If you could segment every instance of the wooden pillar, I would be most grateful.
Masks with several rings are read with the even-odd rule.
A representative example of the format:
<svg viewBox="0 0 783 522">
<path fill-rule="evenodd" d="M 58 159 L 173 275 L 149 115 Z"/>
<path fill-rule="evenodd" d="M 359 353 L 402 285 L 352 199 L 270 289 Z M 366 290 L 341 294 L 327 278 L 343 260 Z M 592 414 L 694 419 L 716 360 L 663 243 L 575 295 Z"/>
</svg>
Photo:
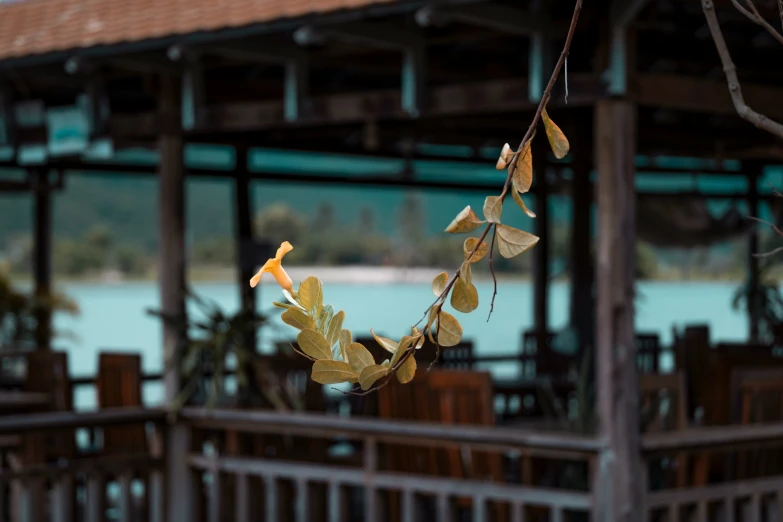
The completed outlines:
<svg viewBox="0 0 783 522">
<path fill-rule="evenodd" d="M 174 76 L 164 75 L 160 77 L 159 104 L 159 122 L 160 128 L 159 143 L 160 161 L 159 165 L 158 244 L 159 268 L 158 272 L 161 308 L 164 313 L 185 316 L 185 301 L 184 294 L 186 278 L 185 249 L 185 189 L 183 147 L 180 110 L 180 80 Z M 178 369 L 167 363 L 173 360 L 179 345 L 181 332 L 172 325 L 163 324 L 164 383 L 165 397 L 169 401 L 176 397 L 181 388 Z"/>
<path fill-rule="evenodd" d="M 759 265 L 759 259 L 754 255 L 760 253 L 758 227 L 752 227 L 748 237 L 746 269 L 747 273 L 748 295 L 748 319 L 749 329 L 748 334 L 749 342 L 759 342 L 759 326 L 761 311 L 759 306 L 758 291 L 760 282 Z M 751 164 L 747 173 L 748 181 L 748 216 L 759 217 L 759 203 L 758 178 L 763 174 L 763 165 Z"/>
<path fill-rule="evenodd" d="M 241 306 L 243 310 L 256 310 L 257 294 L 259 287 L 251 288 L 248 282 L 254 274 L 255 261 L 252 256 L 253 248 L 252 209 L 249 184 L 248 167 L 248 149 L 244 147 L 237 147 L 236 152 L 235 204 L 236 213 L 235 218 L 235 229 L 238 275 L 238 282 L 240 290 Z M 249 332 L 245 343 L 255 351 L 257 347 L 257 335 L 255 330 Z"/>
<path fill-rule="evenodd" d="M 48 180 L 47 171 L 42 169 L 34 169 L 29 173 L 33 181 L 34 191 L 34 266 L 35 296 L 45 299 L 51 295 L 52 271 L 52 215 L 51 188 Z M 49 349 L 51 345 L 52 321 L 51 311 L 47 306 L 36 310 L 36 349 Z"/>
<path fill-rule="evenodd" d="M 535 188 L 534 194 L 536 218 L 534 222 L 534 232 L 539 238 L 539 242 L 533 250 L 533 265 L 534 325 L 538 350 L 545 350 L 549 349 L 547 341 L 548 317 L 548 297 L 549 235 L 548 184 L 546 177 L 547 141 L 540 138 L 533 142 L 533 153 Z"/>
<path fill-rule="evenodd" d="M 598 102 L 595 110 L 596 162 L 598 174 L 596 193 L 598 208 L 597 297 L 597 344 L 596 348 L 597 395 L 600 436 L 607 442 L 607 447 L 600 456 L 599 471 L 596 480 L 596 507 L 595 520 L 614 522 L 636 522 L 644 519 L 642 513 L 644 468 L 641 464 L 638 407 L 638 384 L 635 352 L 634 315 L 635 243 L 635 167 L 636 129 L 635 106 L 627 100 L 612 99 Z"/>
<path fill-rule="evenodd" d="M 571 187 L 572 219 L 569 258 L 571 285 L 570 314 L 570 324 L 578 333 L 580 352 L 587 346 L 594 346 L 594 336 L 595 308 L 593 298 L 594 265 L 591 249 L 592 229 L 591 225 L 593 193 L 593 186 L 591 181 L 592 163 L 591 151 L 587 145 L 573 149 L 573 175 Z M 591 132 L 577 133 L 582 144 L 591 143 Z"/>
</svg>

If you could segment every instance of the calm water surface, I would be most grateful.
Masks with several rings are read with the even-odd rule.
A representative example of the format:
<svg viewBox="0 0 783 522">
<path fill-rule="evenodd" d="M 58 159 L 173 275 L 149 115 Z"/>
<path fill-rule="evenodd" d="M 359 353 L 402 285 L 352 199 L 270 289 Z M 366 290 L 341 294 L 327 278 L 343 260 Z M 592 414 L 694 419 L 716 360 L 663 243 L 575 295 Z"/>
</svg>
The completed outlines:
<svg viewBox="0 0 783 522">
<path fill-rule="evenodd" d="M 98 352 L 102 350 L 127 350 L 142 353 L 144 370 L 148 372 L 161 371 L 162 365 L 160 321 L 145 314 L 145 309 L 160 306 L 155 282 L 113 284 L 77 283 L 62 285 L 61 289 L 78 302 L 82 312 L 77 318 L 57 317 L 56 326 L 75 334 L 76 339 L 60 338 L 56 344 L 69 352 L 70 370 L 74 376 L 95 375 Z M 670 343 L 672 327 L 692 323 L 707 323 L 711 326 L 713 339 L 742 341 L 746 336 L 747 322 L 743 314 L 734 312 L 730 305 L 736 283 L 708 282 L 651 282 L 638 285 L 641 295 L 637 310 L 637 330 L 659 332 L 663 343 Z M 330 283 L 325 286 L 326 301 L 347 314 L 345 325 L 357 335 L 368 335 L 371 327 L 380 335 L 399 336 L 407 333 L 433 299 L 427 284 L 359 285 Z M 491 321 L 486 321 L 492 289 L 491 282 L 478 283 L 480 308 L 469 315 L 454 312 L 463 325 L 467 337 L 473 340 L 478 354 L 514 353 L 519 349 L 521 332 L 532 327 L 532 288 L 528 282 L 505 282 L 500 285 Z M 239 289 L 232 283 L 204 283 L 193 285 L 196 292 L 215 301 L 228 312 L 237 311 L 239 303 Z M 569 304 L 568 283 L 555 283 L 550 288 L 550 328 L 559 329 L 566 325 Z M 268 350 L 273 341 L 292 337 L 293 330 L 280 321 L 278 313 L 274 315 L 275 330 L 262 332 L 262 349 Z M 272 300 L 281 299 L 279 290 L 265 285 L 260 293 L 259 310 L 270 310 Z M 80 408 L 94 407 L 94 391 L 80 388 L 76 393 L 76 405 Z M 149 383 L 144 389 L 145 403 L 156 404 L 162 398 L 159 384 Z M 497 375 L 507 375 L 514 369 L 500 366 L 490 369 Z"/>
</svg>

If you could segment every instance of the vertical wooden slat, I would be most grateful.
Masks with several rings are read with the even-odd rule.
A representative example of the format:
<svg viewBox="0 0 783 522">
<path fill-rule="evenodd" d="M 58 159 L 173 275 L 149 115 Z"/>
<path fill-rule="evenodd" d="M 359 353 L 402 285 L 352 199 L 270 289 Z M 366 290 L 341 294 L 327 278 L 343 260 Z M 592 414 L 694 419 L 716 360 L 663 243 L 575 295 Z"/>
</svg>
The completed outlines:
<svg viewBox="0 0 783 522">
<path fill-rule="evenodd" d="M 147 496 L 149 509 L 149 522 L 164 522 L 164 498 L 163 494 L 164 486 L 164 477 L 163 472 L 156 470 L 150 473 L 146 486 L 145 495 Z"/>
<path fill-rule="evenodd" d="M 729 498 L 724 499 L 723 506 L 725 516 L 724 519 L 725 522 L 735 522 L 734 502 L 733 498 L 729 497 Z"/>
<path fill-rule="evenodd" d="M 338 482 L 333 481 L 328 483 L 328 518 L 329 522 L 342 522 L 344 515 L 342 496 L 340 485 Z"/>
<path fill-rule="evenodd" d="M 449 496 L 443 493 L 439 493 L 437 497 L 437 507 L 436 522 L 451 522 L 450 503 Z"/>
<path fill-rule="evenodd" d="M 708 505 L 706 500 L 702 500 L 697 503 L 696 520 L 698 522 L 708 522 Z"/>
<path fill-rule="evenodd" d="M 484 522 L 486 517 L 486 502 L 483 496 L 477 496 L 473 498 L 473 522 Z"/>
<path fill-rule="evenodd" d="M 403 521 L 408 522 L 408 521 L 413 522 L 415 518 L 414 503 L 414 492 L 409 489 L 405 489 L 402 493 L 402 513 Z"/>
<path fill-rule="evenodd" d="M 377 469 L 377 447 L 376 440 L 370 436 L 364 439 L 364 469 L 366 474 L 369 478 L 365 484 L 364 495 L 364 520 L 375 520 L 378 512 L 377 507 L 377 491 L 375 487 L 373 478 L 374 474 Z"/>
<path fill-rule="evenodd" d="M 747 301 L 749 304 L 747 308 L 749 329 L 748 338 L 750 342 L 757 342 L 759 338 L 759 326 L 762 310 L 759 309 L 757 295 L 759 291 L 759 257 L 759 227 L 752 227 L 748 233 L 746 265 L 749 296 Z M 748 184 L 748 216 L 759 217 L 759 203 L 758 178 L 763 172 L 763 165 L 751 163 L 747 172 Z"/>
<path fill-rule="evenodd" d="M 668 522 L 679 522 L 680 505 L 676 504 L 670 504 L 668 511 Z"/>
<path fill-rule="evenodd" d="M 525 522 L 525 504 L 514 502 L 511 507 L 511 522 Z"/>
<path fill-rule="evenodd" d="M 209 497 L 209 501 L 208 522 L 220 522 L 223 502 L 222 495 L 222 474 L 216 466 L 211 472 L 211 477 Z"/>
<path fill-rule="evenodd" d="M 21 513 L 21 522 L 43 522 L 43 504 L 45 491 L 42 479 L 36 478 L 31 478 L 24 481 L 22 490 Z"/>
<path fill-rule="evenodd" d="M 249 480 L 246 474 L 242 473 L 235 476 L 235 489 L 236 497 L 235 501 L 236 505 L 236 522 L 250 522 L 250 511 L 249 488 Z"/>
<path fill-rule="evenodd" d="M 105 499 L 106 487 L 105 476 L 98 474 L 93 474 L 87 478 L 86 499 L 85 498 L 86 507 L 86 517 L 88 522 L 104 522 L 105 514 Z"/>
<path fill-rule="evenodd" d="M 277 478 L 273 476 L 268 476 L 264 478 L 265 484 L 265 500 L 266 518 L 265 522 L 279 522 L 278 513 L 278 489 Z"/>
<path fill-rule="evenodd" d="M 296 507 L 296 522 L 307 522 L 310 514 L 309 495 L 309 483 L 305 480 L 297 480 L 295 485 Z"/>
<path fill-rule="evenodd" d="M 164 494 L 165 504 L 166 522 L 177 520 L 190 520 L 194 518 L 195 506 L 194 491 L 195 487 L 201 488 L 201 484 L 194 484 L 194 476 L 188 463 L 188 456 L 191 445 L 191 434 L 189 425 L 177 424 L 167 430 L 165 458 L 166 474 L 165 490 Z"/>
<path fill-rule="evenodd" d="M 118 500 L 119 516 L 120 522 L 131 522 L 132 518 L 132 496 L 131 494 L 132 472 L 123 472 L 117 479 L 117 483 L 119 487 L 119 496 Z"/>
<path fill-rule="evenodd" d="M 750 512 L 749 522 L 761 522 L 761 497 L 760 493 L 754 493 L 751 497 L 749 506 Z"/>
<path fill-rule="evenodd" d="M 553 506 L 552 509 L 552 522 L 563 522 L 563 511 L 562 507 L 557 506 Z"/>
<path fill-rule="evenodd" d="M 74 497 L 74 480 L 72 476 L 66 475 L 57 478 L 53 486 L 52 505 L 51 514 L 53 522 L 73 522 L 74 507 L 73 503 Z"/>
</svg>

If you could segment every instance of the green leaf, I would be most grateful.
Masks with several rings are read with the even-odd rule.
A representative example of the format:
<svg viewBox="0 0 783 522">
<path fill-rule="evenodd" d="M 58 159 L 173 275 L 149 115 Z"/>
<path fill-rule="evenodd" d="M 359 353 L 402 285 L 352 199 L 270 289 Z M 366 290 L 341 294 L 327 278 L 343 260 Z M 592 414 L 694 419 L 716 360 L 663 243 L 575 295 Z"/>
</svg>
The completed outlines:
<svg viewBox="0 0 783 522">
<path fill-rule="evenodd" d="M 479 299 L 477 290 L 475 286 L 467 282 L 461 277 L 456 281 L 451 297 L 451 305 L 456 310 L 465 313 L 469 313 L 475 310 L 478 306 Z"/>
<path fill-rule="evenodd" d="M 448 282 L 448 275 L 446 272 L 442 272 L 433 279 L 432 284 L 432 288 L 433 294 L 437 297 L 439 297 L 445 289 Z"/>
<path fill-rule="evenodd" d="M 290 308 L 281 315 L 281 319 L 287 324 L 300 330 L 309 328 L 314 329 L 316 328 L 315 322 L 312 318 L 299 308 Z"/>
<path fill-rule="evenodd" d="M 347 346 L 352 343 L 352 334 L 350 330 L 342 329 L 340 336 L 340 347 L 344 361 L 349 362 L 348 356 L 346 350 Z"/>
<path fill-rule="evenodd" d="M 476 249 L 479 239 L 471 237 L 465 240 L 463 247 L 465 258 L 466 261 L 471 252 L 475 249 L 475 251 L 470 259 L 470 263 L 475 263 L 481 260 L 487 255 L 489 250 L 486 242 L 482 241 L 480 245 Z"/>
<path fill-rule="evenodd" d="M 463 333 L 462 327 L 456 318 L 446 312 L 442 311 L 438 314 L 438 341 L 441 346 L 447 347 L 456 345 L 461 341 Z"/>
<path fill-rule="evenodd" d="M 550 118 L 545 108 L 542 113 L 542 118 L 546 132 L 547 137 L 554 155 L 557 159 L 561 159 L 567 155 L 570 149 L 570 145 L 566 137 L 562 131 Z"/>
<path fill-rule="evenodd" d="M 359 376 L 348 363 L 340 361 L 326 360 L 317 360 L 313 365 L 311 377 L 314 381 L 320 384 L 336 384 L 344 382 L 356 382 Z"/>
<path fill-rule="evenodd" d="M 312 329 L 304 329 L 297 337 L 297 342 L 301 351 L 307 355 L 317 360 L 331 360 L 333 355 L 330 347 L 325 337 L 320 333 Z"/>
<path fill-rule="evenodd" d="M 320 310 L 323 302 L 322 282 L 316 277 L 310 276 L 300 284 L 298 295 L 298 300 L 305 310 L 312 313 L 312 312 Z"/>
<path fill-rule="evenodd" d="M 381 337 L 375 334 L 371 328 L 371 333 L 374 338 L 384 349 L 393 354 L 394 354 L 397 349 L 399 345 L 397 342 L 387 338 Z"/>
<path fill-rule="evenodd" d="M 413 380 L 415 376 L 416 371 L 417 367 L 416 361 L 413 354 L 411 354 L 400 367 L 396 372 L 397 378 L 400 383 L 405 384 Z"/>
<path fill-rule="evenodd" d="M 387 375 L 390 369 L 381 365 L 374 364 L 364 368 L 359 376 L 359 380 L 362 390 L 369 390 L 377 380 Z"/>
<path fill-rule="evenodd" d="M 501 223 L 502 207 L 502 199 L 498 196 L 487 196 L 484 205 L 483 210 L 486 220 L 492 223 Z"/>
<path fill-rule="evenodd" d="M 515 190 L 512 190 L 512 196 L 517 205 L 523 210 L 523 212 L 531 218 L 535 218 L 536 214 L 528 209 L 519 193 Z"/>
<path fill-rule="evenodd" d="M 411 345 L 415 338 L 411 336 L 403 336 L 400 342 L 399 347 L 394 354 L 390 361 L 390 366 L 394 367 L 400 359 L 404 353 Z"/>
<path fill-rule="evenodd" d="M 472 210 L 470 206 L 467 206 L 458 214 L 445 230 L 448 233 L 462 233 L 471 232 L 486 222 L 481 220 L 480 220 Z"/>
<path fill-rule="evenodd" d="M 318 321 L 318 331 L 326 336 L 330 324 L 334 315 L 334 307 L 331 305 L 326 305 L 322 307 L 321 306 Z"/>
<path fill-rule="evenodd" d="M 296 308 L 296 306 L 291 304 L 276 302 L 271 303 L 277 308 L 286 309 Z"/>
<path fill-rule="evenodd" d="M 361 343 L 353 342 L 346 347 L 346 351 L 350 365 L 358 373 L 368 366 L 376 364 L 372 355 Z"/>
<path fill-rule="evenodd" d="M 342 310 L 335 315 L 334 315 L 328 326 L 326 338 L 328 343 L 330 347 L 334 346 L 340 339 L 342 329 L 342 325 L 346 314 Z"/>
<path fill-rule="evenodd" d="M 533 180 L 533 169 L 531 144 L 532 138 L 524 144 L 516 162 L 513 167 L 512 180 L 514 188 L 521 193 L 525 193 L 529 191 Z"/>
<path fill-rule="evenodd" d="M 497 235 L 499 252 L 506 258 L 512 258 L 535 246 L 539 239 L 538 237 L 529 233 L 504 225 L 498 225 L 496 231 Z"/>
</svg>

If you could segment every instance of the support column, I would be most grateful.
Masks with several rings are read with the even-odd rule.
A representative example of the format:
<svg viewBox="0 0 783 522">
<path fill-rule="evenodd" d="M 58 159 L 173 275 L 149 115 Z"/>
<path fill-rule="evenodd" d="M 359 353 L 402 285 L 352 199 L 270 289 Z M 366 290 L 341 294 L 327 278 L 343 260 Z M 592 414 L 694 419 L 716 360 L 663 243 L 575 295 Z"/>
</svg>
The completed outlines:
<svg viewBox="0 0 783 522">
<path fill-rule="evenodd" d="M 252 207 L 250 197 L 248 169 L 248 149 L 244 147 L 237 147 L 236 154 L 235 201 L 236 214 L 235 229 L 238 276 L 242 310 L 256 311 L 257 291 L 259 287 L 251 288 L 249 282 L 254 274 L 254 261 L 251 255 L 253 243 L 252 216 Z M 247 335 L 246 345 L 256 351 L 257 345 L 257 335 L 255 329 Z"/>
<path fill-rule="evenodd" d="M 46 170 L 41 169 L 34 169 L 30 173 L 35 189 L 34 196 L 34 266 L 35 294 L 38 298 L 47 299 L 51 294 L 52 272 L 52 218 L 51 189 Z M 36 349 L 50 349 L 51 345 L 52 323 L 52 315 L 49 307 L 41 307 L 36 312 Z"/>
<path fill-rule="evenodd" d="M 595 320 L 593 294 L 594 266 L 591 248 L 592 229 L 591 225 L 593 193 L 593 188 L 591 180 L 592 160 L 590 148 L 576 147 L 573 152 L 573 176 L 571 186 L 572 220 L 569 259 L 571 286 L 570 313 L 570 324 L 577 331 L 580 352 L 588 346 L 594 346 L 594 330 Z M 590 132 L 577 133 L 580 142 L 586 144 L 591 142 Z"/>
<path fill-rule="evenodd" d="M 760 282 L 759 265 L 759 259 L 754 255 L 760 252 L 758 227 L 752 227 L 748 237 L 746 271 L 747 269 L 748 299 L 748 320 L 749 328 L 748 335 L 750 343 L 759 342 L 759 326 L 761 311 L 758 304 L 758 291 Z M 758 179 L 763 172 L 763 165 L 751 164 L 747 175 L 748 179 L 748 216 L 759 217 L 759 204 Z"/>
<path fill-rule="evenodd" d="M 600 436 L 607 442 L 607 448 L 601 452 L 597 480 L 595 520 L 615 522 L 635 522 L 643 519 L 643 468 L 641 464 L 638 407 L 638 385 L 634 337 L 634 306 L 635 254 L 635 167 L 636 129 L 635 106 L 627 100 L 605 100 L 597 103 L 594 121 L 594 134 L 597 138 L 595 154 L 598 173 L 596 192 L 598 208 L 597 294 L 597 337 L 596 341 L 597 395 Z"/>
<path fill-rule="evenodd" d="M 165 75 L 160 77 L 160 86 L 158 104 L 160 134 L 158 140 L 160 156 L 159 170 L 158 237 L 159 267 L 158 271 L 161 309 L 164 313 L 185 316 L 185 297 L 184 293 L 186 280 L 185 245 L 185 190 L 183 144 L 181 129 L 180 102 L 180 83 L 178 77 Z M 186 334 L 175 327 L 164 323 L 163 329 L 164 386 L 166 401 L 172 400 L 180 390 L 179 370 L 168 362 L 174 360 L 181 336 Z"/>
<path fill-rule="evenodd" d="M 535 186 L 534 190 L 536 219 L 534 221 L 534 234 L 539 237 L 539 242 L 533 250 L 533 264 L 534 324 L 537 350 L 548 350 L 547 336 L 548 328 L 548 290 L 550 230 L 549 223 L 548 200 L 549 188 L 546 173 L 546 163 L 548 142 L 540 136 L 532 145 Z"/>
</svg>

